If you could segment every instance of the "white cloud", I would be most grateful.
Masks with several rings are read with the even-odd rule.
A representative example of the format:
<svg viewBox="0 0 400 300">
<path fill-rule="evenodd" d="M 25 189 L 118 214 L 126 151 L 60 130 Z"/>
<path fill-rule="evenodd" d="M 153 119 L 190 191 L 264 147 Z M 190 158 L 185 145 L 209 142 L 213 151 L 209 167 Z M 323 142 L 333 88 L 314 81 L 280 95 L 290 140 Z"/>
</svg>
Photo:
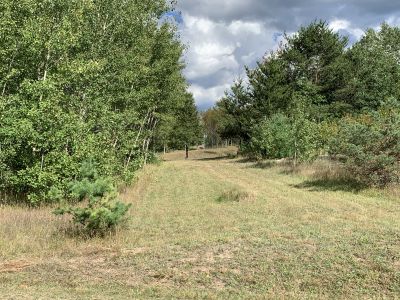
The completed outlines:
<svg viewBox="0 0 400 300">
<path fill-rule="evenodd" d="M 190 15 L 185 15 L 184 22 L 185 20 L 186 27 L 192 30 L 195 30 L 200 32 L 206 34 L 210 32 L 214 29 L 216 24 L 210 20 L 208 19 L 195 17 Z"/>
<path fill-rule="evenodd" d="M 183 40 L 189 47 L 186 56 L 187 67 L 185 74 L 192 84 L 191 89 L 195 95 L 197 103 L 204 108 L 204 103 L 211 105 L 223 95 L 224 90 L 230 86 L 237 77 L 244 74 L 244 65 L 254 66 L 255 62 L 271 51 L 277 49 L 277 45 L 284 40 L 282 32 L 291 33 L 296 32 L 301 25 L 306 25 L 317 19 L 330 20 L 330 28 L 336 32 L 347 33 L 352 43 L 363 36 L 365 28 L 379 28 L 379 24 L 386 20 L 390 25 L 400 25 L 400 7 L 396 1 L 390 0 L 307 0 L 303 1 L 289 0 L 179 0 L 177 9 L 181 11 L 184 22 L 180 27 Z"/>
<path fill-rule="evenodd" d="M 240 21 L 233 21 L 228 27 L 229 31 L 234 35 L 237 35 L 241 33 L 248 33 L 252 34 L 259 35 L 262 33 L 263 26 L 261 23 L 255 22 L 245 22 L 238 20 Z"/>
<path fill-rule="evenodd" d="M 185 42 L 190 42 L 186 59 L 188 64 L 186 72 L 188 79 L 192 81 L 212 74 L 221 70 L 232 69 L 238 68 L 239 64 L 236 60 L 234 53 L 237 47 L 233 41 L 221 39 L 221 34 L 224 28 L 224 24 L 220 24 L 204 18 L 199 18 L 188 15 L 183 16 L 185 22 L 182 28 L 182 35 Z"/>
<path fill-rule="evenodd" d="M 196 45 L 193 49 L 196 55 L 209 57 L 214 56 L 227 56 L 232 55 L 236 47 L 233 45 L 224 45 L 220 43 L 218 43 L 214 41 L 215 42 L 207 42 Z"/>
<path fill-rule="evenodd" d="M 364 35 L 364 31 L 362 29 L 355 27 L 352 26 L 351 22 L 347 21 L 349 20 L 339 19 L 335 19 L 329 23 L 329 28 L 334 31 L 336 32 L 340 30 L 342 30 L 346 31 L 354 36 L 358 39 L 359 39 Z"/>
<path fill-rule="evenodd" d="M 192 93 L 196 100 L 198 106 L 201 107 L 205 107 L 211 104 L 215 103 L 215 101 L 220 99 L 224 94 L 225 91 L 228 90 L 231 85 L 231 83 L 227 83 L 227 84 L 220 85 L 209 88 L 205 88 L 201 86 L 194 84 L 189 87 L 189 91 Z"/>
<path fill-rule="evenodd" d="M 254 65 L 257 60 L 261 59 L 266 51 L 274 47 L 276 43 L 272 37 L 274 31 L 267 28 L 265 24 L 261 22 L 247 22 L 240 20 L 230 22 L 216 21 L 203 17 L 197 17 L 183 12 L 182 16 L 184 21 L 180 28 L 180 32 L 183 40 L 188 46 L 188 50 L 185 57 L 187 65 L 185 75 L 192 84 L 191 90 L 195 97 L 197 103 L 200 107 L 206 103 L 214 103 L 223 96 L 225 90 L 229 88 L 237 77 L 244 75 L 244 65 Z"/>
<path fill-rule="evenodd" d="M 393 26 L 400 26 L 400 17 L 394 16 L 392 16 L 388 18 L 386 22 L 390 25 Z"/>
</svg>

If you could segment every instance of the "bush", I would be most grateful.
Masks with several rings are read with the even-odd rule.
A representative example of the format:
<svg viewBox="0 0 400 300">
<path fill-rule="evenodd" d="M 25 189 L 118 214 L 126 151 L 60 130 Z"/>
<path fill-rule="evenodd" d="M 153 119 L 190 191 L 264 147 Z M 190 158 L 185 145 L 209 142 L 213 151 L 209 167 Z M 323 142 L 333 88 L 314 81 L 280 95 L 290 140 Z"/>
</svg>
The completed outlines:
<svg viewBox="0 0 400 300">
<path fill-rule="evenodd" d="M 395 183 L 400 183 L 400 105 L 397 101 L 391 100 L 386 103 L 376 112 L 365 113 L 356 117 L 348 117 L 344 118 L 339 126 L 338 133 L 332 138 L 330 148 L 330 153 L 343 161 L 347 170 L 353 175 L 356 180 L 369 186 L 383 187 Z"/>
<path fill-rule="evenodd" d="M 313 160 L 318 154 L 318 131 L 319 129 L 317 124 L 301 116 L 292 119 L 282 114 L 277 113 L 259 125 L 255 127 L 250 145 L 247 147 L 247 151 L 258 157 L 272 159 L 291 158 L 301 162 Z"/>
<path fill-rule="evenodd" d="M 278 159 L 281 158 L 292 157 L 294 152 L 293 149 L 293 132 L 292 127 L 289 119 L 285 115 L 281 114 L 276 114 L 256 127 L 253 135 L 252 142 L 254 149 L 259 153 L 262 158 Z"/>
<path fill-rule="evenodd" d="M 80 180 L 75 181 L 71 183 L 70 188 L 72 198 L 78 202 L 86 202 L 86 206 L 60 208 L 55 211 L 55 215 L 62 215 L 67 214 L 72 215 L 74 223 L 82 226 L 85 231 L 92 235 L 103 233 L 113 228 L 122 222 L 131 205 L 127 205 L 123 203 L 116 201 L 116 192 L 111 180 L 103 177 L 99 177 L 94 163 L 90 161 L 83 163 L 80 172 L 81 176 Z"/>
<path fill-rule="evenodd" d="M 292 126 L 293 130 L 294 158 L 295 162 L 307 162 L 314 161 L 318 157 L 319 153 L 320 128 L 318 124 L 314 122 L 309 120 L 300 114 L 293 122 Z"/>
</svg>

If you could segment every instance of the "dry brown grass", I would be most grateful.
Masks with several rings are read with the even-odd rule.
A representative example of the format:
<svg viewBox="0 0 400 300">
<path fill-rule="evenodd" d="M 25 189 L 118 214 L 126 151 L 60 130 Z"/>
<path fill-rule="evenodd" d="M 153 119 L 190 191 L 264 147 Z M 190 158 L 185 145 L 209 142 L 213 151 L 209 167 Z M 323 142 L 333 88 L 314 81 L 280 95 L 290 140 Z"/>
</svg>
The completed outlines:
<svg viewBox="0 0 400 300">
<path fill-rule="evenodd" d="M 6 258 L 11 254 L 16 255 L 24 253 L 30 253 L 40 254 L 42 249 L 46 249 L 49 245 L 48 241 L 52 239 L 58 234 L 58 229 L 66 226 L 68 220 L 59 218 L 57 220 L 52 214 L 52 209 L 48 208 L 34 209 L 26 207 L 10 207 L 4 206 L 0 208 L 0 236 L 4 242 L 0 244 L 0 258 Z"/>
</svg>

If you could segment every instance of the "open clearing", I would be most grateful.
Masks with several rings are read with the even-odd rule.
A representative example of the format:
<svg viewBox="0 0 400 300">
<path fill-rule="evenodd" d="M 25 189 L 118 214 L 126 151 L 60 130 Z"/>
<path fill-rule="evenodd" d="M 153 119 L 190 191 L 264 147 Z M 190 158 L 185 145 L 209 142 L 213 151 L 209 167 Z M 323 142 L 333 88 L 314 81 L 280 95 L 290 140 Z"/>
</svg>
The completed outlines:
<svg viewBox="0 0 400 300">
<path fill-rule="evenodd" d="M 124 200 L 134 203 L 131 212 L 132 218 L 128 227 L 105 239 L 86 239 L 67 236 L 62 230 L 68 223 L 51 215 L 51 209 L 30 210 L 26 208 L 0 207 L 0 299 L 7 299 L 225 299 L 350 298 L 359 299 L 382 298 L 400 298 L 400 200 L 369 191 L 353 192 L 338 186 L 322 186 L 298 175 L 286 174 L 282 168 L 221 157 L 221 151 L 196 151 L 191 154 L 192 159 L 185 161 L 181 152 L 169 154 L 162 164 L 147 167 L 141 174 L 138 184 L 124 193 Z"/>
</svg>

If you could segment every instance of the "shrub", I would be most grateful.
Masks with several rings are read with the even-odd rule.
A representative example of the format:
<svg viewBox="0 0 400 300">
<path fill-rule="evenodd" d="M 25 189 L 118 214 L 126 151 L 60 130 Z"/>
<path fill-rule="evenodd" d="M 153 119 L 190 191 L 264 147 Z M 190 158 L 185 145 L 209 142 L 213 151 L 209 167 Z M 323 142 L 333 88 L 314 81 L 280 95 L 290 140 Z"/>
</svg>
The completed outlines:
<svg viewBox="0 0 400 300">
<path fill-rule="evenodd" d="M 400 169 L 400 104 L 394 100 L 390 100 L 383 105 L 378 111 L 366 113 L 355 117 L 348 117 L 344 118 L 339 126 L 338 133 L 332 138 L 330 148 L 330 153 L 343 161 L 347 170 L 354 176 L 356 180 L 367 185 L 372 186 L 383 187 L 390 184 L 399 183 Z"/>
<path fill-rule="evenodd" d="M 254 154 L 259 157 L 272 159 L 291 158 L 299 162 L 313 160 L 318 154 L 318 125 L 315 123 L 303 117 L 290 118 L 282 114 L 278 113 L 263 122 L 259 125 L 255 127 L 250 145 L 248 147 L 246 151 Z"/>
<path fill-rule="evenodd" d="M 59 208 L 55 212 L 56 215 L 62 215 L 67 214 L 72 215 L 74 223 L 83 227 L 83 229 L 91 235 L 100 234 L 115 227 L 125 219 L 125 216 L 131 205 L 129 205 L 116 201 L 116 192 L 111 180 L 107 178 L 100 177 L 96 170 L 95 164 L 91 161 L 83 162 L 80 172 L 81 178 L 71 183 L 70 188 L 72 198 L 79 203 L 85 202 L 86 206 L 81 205 L 76 207 Z"/>
<path fill-rule="evenodd" d="M 287 157 L 292 157 L 294 152 L 293 149 L 293 132 L 292 127 L 289 119 L 285 115 L 281 114 L 276 114 L 256 127 L 252 140 L 253 148 L 259 153 L 262 158 L 266 158 L 277 159 Z"/>
<path fill-rule="evenodd" d="M 293 157 L 296 164 L 297 161 L 302 162 L 309 162 L 314 160 L 318 157 L 320 133 L 319 125 L 314 122 L 309 120 L 303 116 L 300 115 L 294 120 L 292 125 L 294 145 L 293 146 L 294 155 Z"/>
</svg>

